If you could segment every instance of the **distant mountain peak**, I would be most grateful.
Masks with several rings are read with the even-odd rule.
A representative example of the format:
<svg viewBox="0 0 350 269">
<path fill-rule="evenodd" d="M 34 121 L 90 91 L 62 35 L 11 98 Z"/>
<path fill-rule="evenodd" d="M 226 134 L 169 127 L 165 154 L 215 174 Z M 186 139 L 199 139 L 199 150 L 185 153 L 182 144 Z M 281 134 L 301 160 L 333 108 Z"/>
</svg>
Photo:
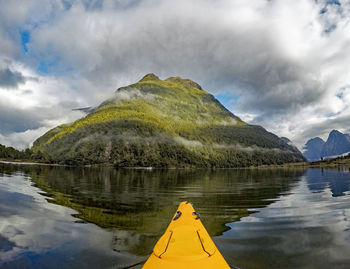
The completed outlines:
<svg viewBox="0 0 350 269">
<path fill-rule="evenodd" d="M 152 73 L 148 73 L 150 74 L 146 74 L 139 82 L 152 81 L 159 81 L 160 79 L 159 77 Z"/>
<path fill-rule="evenodd" d="M 334 129 L 335 130 L 333 130 L 330 132 L 329 137 L 336 136 L 340 136 L 345 135 L 339 131 Z"/>
<path fill-rule="evenodd" d="M 348 136 L 342 133 L 337 130 L 332 130 L 329 135 L 328 139 L 323 147 L 321 154 L 321 157 L 334 156 L 342 154 L 350 151 L 350 141 L 348 140 Z"/>
<path fill-rule="evenodd" d="M 322 138 L 318 137 L 316 137 L 311 139 L 305 144 L 308 144 L 310 142 L 318 142 L 325 143 L 325 142 Z"/>
<path fill-rule="evenodd" d="M 303 154 L 305 158 L 309 161 L 317 161 L 321 159 L 321 152 L 323 147 L 325 143 L 325 141 L 319 137 L 316 137 L 309 140 L 308 140 L 303 149 L 304 149 L 304 153 Z"/>
<path fill-rule="evenodd" d="M 344 134 L 337 130 L 332 130 L 330 133 L 326 142 L 321 139 L 322 138 L 316 137 L 311 139 L 305 144 L 304 149 L 305 149 L 304 156 L 310 161 L 315 161 L 332 156 L 337 156 L 345 153 L 350 151 L 350 135 Z"/>
</svg>

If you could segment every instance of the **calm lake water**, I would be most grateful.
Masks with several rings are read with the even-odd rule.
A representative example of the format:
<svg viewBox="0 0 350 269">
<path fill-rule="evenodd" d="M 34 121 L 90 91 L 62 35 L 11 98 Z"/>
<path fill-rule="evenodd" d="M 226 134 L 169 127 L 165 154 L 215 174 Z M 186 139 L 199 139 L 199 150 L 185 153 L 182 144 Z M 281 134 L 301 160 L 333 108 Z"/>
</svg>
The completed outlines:
<svg viewBox="0 0 350 269">
<path fill-rule="evenodd" d="M 39 166 L 0 164 L 0 268 L 123 268 L 144 261 L 151 252 L 155 243 L 165 230 L 179 203 L 186 200 L 191 202 L 200 214 L 202 221 L 226 260 L 232 265 L 241 268 L 350 268 L 350 172 L 346 170 L 317 169 L 299 170 L 272 169 L 260 170 L 218 170 L 214 171 L 200 170 L 125 170 Z M 138 265 L 131 268 L 142 268 Z"/>
</svg>

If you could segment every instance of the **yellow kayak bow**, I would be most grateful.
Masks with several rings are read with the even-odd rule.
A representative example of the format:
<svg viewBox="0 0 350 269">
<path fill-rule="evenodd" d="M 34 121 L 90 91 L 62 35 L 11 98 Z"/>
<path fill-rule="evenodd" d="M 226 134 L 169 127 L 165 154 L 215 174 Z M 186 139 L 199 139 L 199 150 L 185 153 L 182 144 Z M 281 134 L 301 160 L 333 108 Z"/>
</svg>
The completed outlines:
<svg viewBox="0 0 350 269">
<path fill-rule="evenodd" d="M 200 220 L 199 215 L 190 203 L 186 202 L 181 202 L 170 224 L 165 232 L 156 244 L 151 255 L 143 266 L 143 269 L 183 269 L 187 268 L 194 269 L 228 269 L 230 268 L 217 248 Z"/>
</svg>

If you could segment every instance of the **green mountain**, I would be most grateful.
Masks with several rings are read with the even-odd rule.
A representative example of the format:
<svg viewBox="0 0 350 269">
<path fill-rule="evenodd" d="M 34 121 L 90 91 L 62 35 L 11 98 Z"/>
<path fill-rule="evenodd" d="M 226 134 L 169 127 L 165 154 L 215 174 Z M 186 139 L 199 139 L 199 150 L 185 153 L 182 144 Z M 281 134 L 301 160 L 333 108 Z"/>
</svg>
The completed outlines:
<svg viewBox="0 0 350 269">
<path fill-rule="evenodd" d="M 148 74 L 137 83 L 118 89 L 112 97 L 93 110 L 85 117 L 71 124 L 62 125 L 52 129 L 34 142 L 32 150 L 41 153 L 53 162 L 74 165 L 101 164 L 111 164 L 117 167 L 149 167 L 242 167 L 266 164 L 281 164 L 287 162 L 304 161 L 303 156 L 294 148 L 273 134 L 268 132 L 260 126 L 249 125 L 234 115 L 224 107 L 210 94 L 205 91 L 196 83 L 190 80 L 173 77 L 161 81 L 155 74 Z"/>
</svg>

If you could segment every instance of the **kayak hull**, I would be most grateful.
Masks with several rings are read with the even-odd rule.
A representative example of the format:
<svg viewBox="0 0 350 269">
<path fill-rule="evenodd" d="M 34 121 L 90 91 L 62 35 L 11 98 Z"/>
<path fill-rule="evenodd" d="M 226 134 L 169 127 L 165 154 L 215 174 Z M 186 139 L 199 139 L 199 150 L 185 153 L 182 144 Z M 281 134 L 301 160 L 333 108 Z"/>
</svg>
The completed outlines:
<svg viewBox="0 0 350 269">
<path fill-rule="evenodd" d="M 173 218 L 166 231 L 158 241 L 153 250 L 153 252 L 144 265 L 142 269 L 156 269 L 160 268 L 165 269 L 173 269 L 186 268 L 195 269 L 199 268 L 204 269 L 210 268 L 223 269 L 228 269 L 230 268 L 217 248 L 204 227 L 197 212 L 196 212 L 191 204 L 187 202 L 182 202 L 179 206 Z"/>
</svg>

